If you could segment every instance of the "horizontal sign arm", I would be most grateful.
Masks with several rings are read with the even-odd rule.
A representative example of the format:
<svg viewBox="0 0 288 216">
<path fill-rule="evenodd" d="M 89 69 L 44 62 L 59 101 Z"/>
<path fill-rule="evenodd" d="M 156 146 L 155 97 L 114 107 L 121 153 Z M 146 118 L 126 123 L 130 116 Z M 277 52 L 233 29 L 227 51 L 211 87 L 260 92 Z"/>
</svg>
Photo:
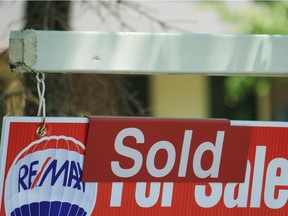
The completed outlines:
<svg viewBox="0 0 288 216">
<path fill-rule="evenodd" d="M 288 36 L 281 35 L 217 35 L 181 33 L 113 33 L 54 31 L 46 31 L 26 30 L 11 32 L 9 49 L 10 53 L 10 61 L 11 71 L 17 72 L 74 73 L 145 74 L 185 74 L 208 75 L 222 75 L 281 76 L 288 74 L 288 63 L 287 59 L 288 53 Z"/>
</svg>

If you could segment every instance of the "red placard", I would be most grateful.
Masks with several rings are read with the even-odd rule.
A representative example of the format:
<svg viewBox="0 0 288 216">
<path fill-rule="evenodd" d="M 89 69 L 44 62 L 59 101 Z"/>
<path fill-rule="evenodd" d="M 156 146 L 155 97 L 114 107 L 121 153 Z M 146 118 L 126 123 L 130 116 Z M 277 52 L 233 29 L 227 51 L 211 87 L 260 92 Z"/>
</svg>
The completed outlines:
<svg viewBox="0 0 288 216">
<path fill-rule="evenodd" d="M 246 164 L 249 146 L 250 134 L 250 127 L 244 127 L 230 126 L 230 121 L 226 120 L 204 120 L 182 119 L 144 118 L 102 118 L 97 117 L 90 118 L 89 131 L 87 141 L 87 148 L 85 156 L 83 172 L 83 181 L 92 182 L 118 181 L 133 182 L 243 182 L 245 177 Z"/>
<path fill-rule="evenodd" d="M 288 123 L 266 122 L 245 122 L 240 124 L 251 128 L 250 142 L 245 179 L 244 183 L 218 183 L 146 182 L 81 183 L 78 178 L 82 168 L 78 164 L 82 157 L 82 144 L 86 145 L 88 125 L 88 118 L 47 118 L 47 126 L 48 132 L 47 137 L 39 139 L 34 133 L 40 124 L 41 118 L 5 117 L 3 127 L 1 141 L 1 157 L 0 172 L 2 177 L 0 181 L 0 215 L 38 215 L 68 215 L 63 212 L 68 210 L 73 215 L 78 215 L 82 212 L 91 212 L 91 215 L 111 215 L 128 216 L 137 215 L 141 216 L 152 215 L 174 216 L 179 215 L 186 216 L 195 215 L 204 216 L 211 215 L 228 216 L 233 215 L 237 216 L 244 215 L 251 216 L 274 215 L 282 216 L 287 215 L 288 207 L 288 184 L 287 180 L 288 172 Z M 15 206 L 11 208 L 9 200 L 9 193 L 13 194 Z M 60 195 L 62 205 L 57 205 L 57 200 L 51 197 Z M 16 170 L 16 175 L 11 179 L 8 174 Z M 51 175 L 55 170 L 56 181 L 52 181 Z M 41 189 L 52 186 L 49 191 Z M 232 126 L 240 122 L 231 121 Z M 57 149 L 56 154 L 52 155 L 53 149 Z M 27 166 L 31 172 L 26 172 Z M 75 212 L 76 205 L 80 206 Z M 84 198 L 88 194 L 90 199 Z M 65 172 L 67 167 L 70 172 Z M 30 214 L 25 214 L 26 209 Z M 48 157 L 48 163 L 44 163 Z M 28 190 L 29 181 L 31 184 Z"/>
</svg>

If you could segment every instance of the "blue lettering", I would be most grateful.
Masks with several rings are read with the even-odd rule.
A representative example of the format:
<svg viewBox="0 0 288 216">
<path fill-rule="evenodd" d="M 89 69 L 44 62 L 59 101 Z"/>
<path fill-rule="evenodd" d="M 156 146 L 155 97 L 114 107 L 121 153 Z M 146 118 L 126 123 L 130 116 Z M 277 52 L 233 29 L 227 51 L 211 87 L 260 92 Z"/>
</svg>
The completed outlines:
<svg viewBox="0 0 288 216">
<path fill-rule="evenodd" d="M 80 176 L 80 182 L 82 179 L 82 170 L 79 162 L 77 162 L 77 164 Z M 85 182 L 81 182 L 82 184 L 83 192 L 85 192 Z"/>
<path fill-rule="evenodd" d="M 21 191 L 21 186 L 22 188 L 22 189 L 27 190 L 28 188 L 28 187 L 24 181 L 28 174 L 28 171 L 29 169 L 27 165 L 22 165 L 24 166 L 21 166 L 19 170 L 18 183 L 18 191 L 19 193 Z"/>
<path fill-rule="evenodd" d="M 18 181 L 18 193 L 22 190 L 26 190 L 31 188 L 31 186 L 35 180 L 35 178 L 39 179 L 39 183 L 36 187 L 41 187 L 46 181 L 48 185 L 54 186 L 58 181 L 64 187 L 71 187 L 75 189 L 85 191 L 85 183 L 81 181 L 82 179 L 82 170 L 81 166 L 79 162 L 71 161 L 66 160 L 60 167 L 58 162 L 55 158 L 47 167 L 43 172 L 39 173 L 42 166 L 38 166 L 40 161 L 34 161 L 29 164 L 31 165 L 22 165 L 19 170 Z M 35 181 L 33 188 L 37 183 Z M 37 176 L 37 174 L 40 175 L 42 176 Z"/>
<path fill-rule="evenodd" d="M 80 172 L 79 174 L 75 161 L 71 161 L 70 171 L 69 176 L 68 182 L 68 186 L 71 186 L 72 185 L 72 181 L 75 180 L 75 185 L 74 183 L 73 188 L 75 188 L 79 190 L 81 190 L 81 177 L 82 179 L 81 174 Z"/>
<path fill-rule="evenodd" d="M 37 165 L 38 163 L 39 165 L 39 161 L 35 161 L 31 163 L 30 166 L 29 173 L 28 188 L 31 188 L 32 182 L 32 177 L 36 175 L 37 175 L 37 170 L 33 169 L 33 166 Z"/>
<path fill-rule="evenodd" d="M 63 172 L 64 175 L 62 185 L 65 186 L 66 186 L 68 170 L 69 166 L 69 162 L 67 159 L 64 163 L 60 168 L 58 172 L 56 172 L 57 166 L 57 160 L 54 159 L 49 165 L 45 171 L 42 178 L 41 179 L 39 186 L 43 186 L 42 185 L 49 174 L 50 172 L 51 174 L 51 183 L 50 181 L 51 186 L 55 185 L 55 184 Z"/>
</svg>

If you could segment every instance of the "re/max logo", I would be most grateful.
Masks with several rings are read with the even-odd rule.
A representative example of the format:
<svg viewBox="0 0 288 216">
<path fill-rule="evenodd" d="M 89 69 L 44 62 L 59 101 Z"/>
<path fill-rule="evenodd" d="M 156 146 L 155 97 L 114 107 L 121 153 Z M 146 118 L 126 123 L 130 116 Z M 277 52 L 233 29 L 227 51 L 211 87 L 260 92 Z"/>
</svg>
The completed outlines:
<svg viewBox="0 0 288 216">
<path fill-rule="evenodd" d="M 75 189 L 85 191 L 85 183 L 81 182 L 82 176 L 82 170 L 79 162 L 65 160 L 64 163 L 56 159 L 51 159 L 53 158 L 49 157 L 42 163 L 37 160 L 33 160 L 30 164 L 26 164 L 22 165 L 19 169 L 18 180 L 18 191 L 32 189 L 35 187 L 40 187 L 44 185 L 48 185 L 53 186 L 56 184 L 60 184 L 64 187 L 71 187 Z"/>
</svg>

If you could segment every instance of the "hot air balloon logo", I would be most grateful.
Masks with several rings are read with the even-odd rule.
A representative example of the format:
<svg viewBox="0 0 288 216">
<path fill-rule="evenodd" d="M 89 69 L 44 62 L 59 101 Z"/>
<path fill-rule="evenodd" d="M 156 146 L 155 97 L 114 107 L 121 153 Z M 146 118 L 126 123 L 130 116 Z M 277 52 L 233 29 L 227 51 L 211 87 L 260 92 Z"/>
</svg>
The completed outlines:
<svg viewBox="0 0 288 216">
<path fill-rule="evenodd" d="M 69 216 L 80 216 L 91 215 L 96 202 L 97 187 L 97 183 L 85 183 L 81 181 L 85 146 L 80 142 L 72 137 L 60 136 L 48 136 L 35 141 L 30 144 L 18 154 L 9 170 L 5 184 L 5 207 L 6 215 L 15 216 Z"/>
</svg>

